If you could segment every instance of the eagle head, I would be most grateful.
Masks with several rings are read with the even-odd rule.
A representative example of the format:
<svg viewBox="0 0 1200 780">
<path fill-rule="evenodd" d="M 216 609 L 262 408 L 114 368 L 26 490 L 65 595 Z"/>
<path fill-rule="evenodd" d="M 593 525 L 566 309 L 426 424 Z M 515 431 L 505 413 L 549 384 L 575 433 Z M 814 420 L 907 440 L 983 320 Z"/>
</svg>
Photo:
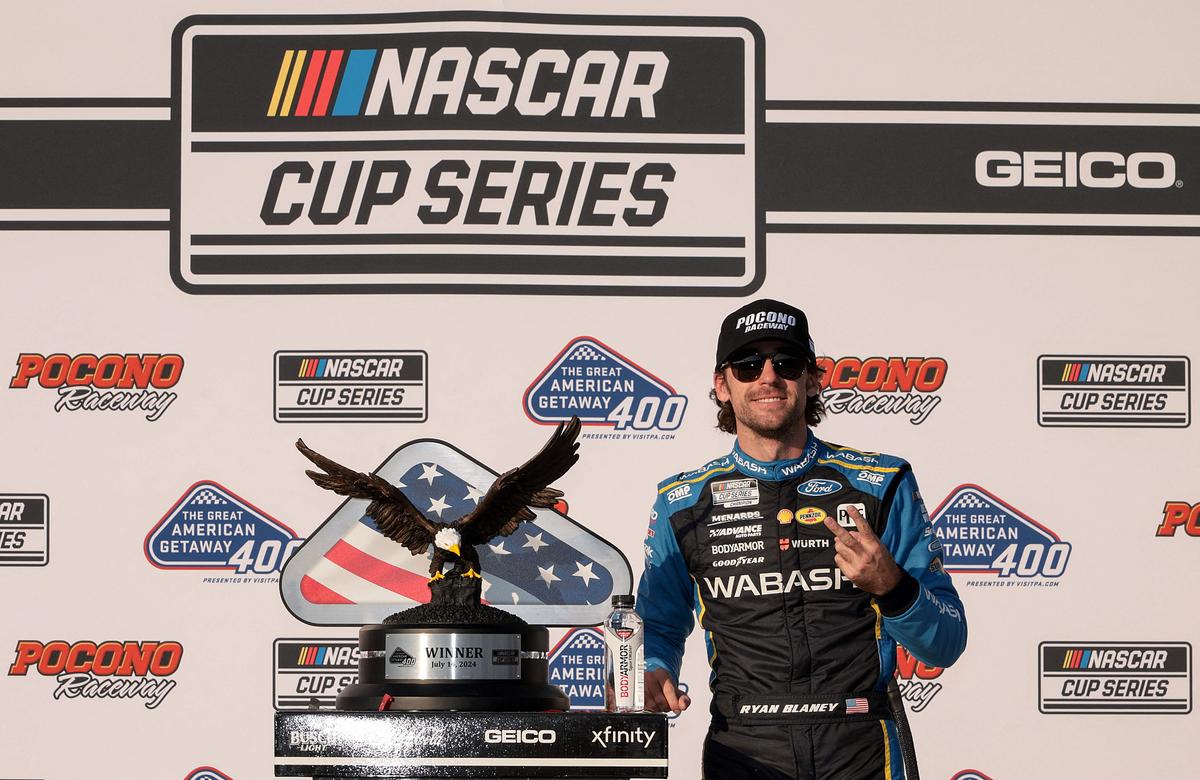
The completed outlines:
<svg viewBox="0 0 1200 780">
<path fill-rule="evenodd" d="M 438 531 L 434 539 L 435 545 L 439 548 L 444 549 L 453 553 L 457 556 L 460 555 L 461 536 L 459 532 L 453 528 L 447 527 Z"/>
</svg>

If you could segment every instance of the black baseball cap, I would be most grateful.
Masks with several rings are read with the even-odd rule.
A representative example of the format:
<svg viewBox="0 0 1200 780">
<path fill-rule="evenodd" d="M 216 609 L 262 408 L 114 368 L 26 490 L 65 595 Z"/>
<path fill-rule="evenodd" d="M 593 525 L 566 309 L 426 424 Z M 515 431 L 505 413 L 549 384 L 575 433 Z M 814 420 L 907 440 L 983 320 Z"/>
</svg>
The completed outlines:
<svg viewBox="0 0 1200 780">
<path fill-rule="evenodd" d="M 717 344 L 715 370 L 736 353 L 755 342 L 762 340 L 779 340 L 795 346 L 802 356 L 815 359 L 815 348 L 809 332 L 807 318 L 803 311 L 785 303 L 770 299 L 758 299 L 738 309 L 726 317 L 721 326 Z"/>
</svg>

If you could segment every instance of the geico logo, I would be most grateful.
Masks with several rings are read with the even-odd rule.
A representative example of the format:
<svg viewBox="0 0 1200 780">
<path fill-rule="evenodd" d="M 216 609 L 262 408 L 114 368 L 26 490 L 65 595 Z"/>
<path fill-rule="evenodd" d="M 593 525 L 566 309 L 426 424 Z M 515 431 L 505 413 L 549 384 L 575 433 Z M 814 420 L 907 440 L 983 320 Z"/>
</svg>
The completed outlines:
<svg viewBox="0 0 1200 780">
<path fill-rule="evenodd" d="M 132 675 L 143 676 L 150 674 L 166 676 L 176 672 L 184 650 L 178 642 L 121 642 L 111 641 L 98 644 L 86 640 L 69 644 L 64 641 L 52 641 L 45 644 L 35 640 L 22 640 L 17 643 L 16 657 L 9 670 L 9 675 L 25 675 L 30 666 L 36 665 L 37 672 L 44 675 L 56 675 L 60 673 L 128 676 Z"/>
<path fill-rule="evenodd" d="M 494 729 L 485 732 L 485 742 L 490 744 L 509 743 L 532 744 L 551 744 L 556 742 L 556 731 L 547 729 L 543 730 L 526 729 L 498 730 Z"/>
<path fill-rule="evenodd" d="M 755 326 L 772 325 L 780 329 L 793 326 L 797 323 L 794 316 L 785 313 L 769 311 L 770 312 L 760 312 L 740 317 L 735 324 L 735 328 L 741 328 L 745 326 Z M 753 330 L 757 328 L 746 327 L 745 330 Z"/>
<path fill-rule="evenodd" d="M 822 389 L 854 389 L 862 391 L 910 392 L 916 390 L 923 392 L 932 392 L 942 387 L 948 367 L 946 359 L 938 357 L 871 357 L 864 359 L 853 357 L 841 357 L 836 360 L 823 356 L 816 359 L 818 367 L 824 371 L 821 381 Z"/>
<path fill-rule="evenodd" d="M 45 388 L 57 388 L 64 385 L 72 386 L 89 385 L 99 388 L 170 388 L 178 382 L 184 365 L 184 359 L 178 354 L 106 354 L 102 356 L 87 353 L 74 356 L 58 353 L 45 356 L 35 353 L 23 353 L 18 357 L 17 370 L 10 382 L 10 388 L 26 388 L 30 379 L 36 377 L 38 384 Z"/>
<path fill-rule="evenodd" d="M 476 58 L 465 46 L 435 48 L 430 55 L 424 46 L 404 51 L 394 48 L 382 49 L 365 107 L 364 115 L 459 114 L 463 105 L 470 114 L 493 116 L 511 107 L 520 115 L 541 117 L 552 114 L 571 117 L 578 113 L 593 117 L 625 117 L 635 103 L 640 117 L 655 118 L 654 96 L 663 86 L 670 59 L 661 51 L 633 51 L 589 50 L 573 56 L 560 49 L 538 49 L 526 57 L 513 48 L 489 47 Z"/>
<path fill-rule="evenodd" d="M 978 154 L 975 161 L 976 180 L 981 185 L 989 187 L 1057 187 L 1118 188 L 1127 185 L 1137 188 L 1166 188 L 1175 185 L 1176 162 L 1173 156 L 1164 152 L 1137 152 L 1126 157 L 1116 152 L 1088 152 L 1026 151 L 983 151 Z"/>
<path fill-rule="evenodd" d="M 796 569 L 792 570 L 785 581 L 782 572 L 763 572 L 756 575 L 746 574 L 703 578 L 710 597 L 717 598 L 739 598 L 746 594 L 755 596 L 785 594 L 798 587 L 804 592 L 850 589 L 855 587 L 842 573 L 837 567 L 812 569 L 807 571 Z"/>
</svg>

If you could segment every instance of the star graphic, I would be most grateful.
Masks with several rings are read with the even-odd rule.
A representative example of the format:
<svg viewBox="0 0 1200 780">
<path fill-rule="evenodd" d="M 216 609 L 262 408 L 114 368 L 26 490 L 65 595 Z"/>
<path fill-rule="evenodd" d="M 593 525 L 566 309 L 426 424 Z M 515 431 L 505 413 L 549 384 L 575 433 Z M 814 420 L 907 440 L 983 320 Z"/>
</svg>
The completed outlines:
<svg viewBox="0 0 1200 780">
<path fill-rule="evenodd" d="M 494 554 L 499 555 L 507 555 L 512 554 L 504 548 L 504 542 L 503 540 L 498 543 L 494 545 L 488 543 L 488 546 Z"/>
<path fill-rule="evenodd" d="M 560 581 L 560 578 L 553 573 L 554 565 L 545 568 L 538 566 L 539 573 L 538 578 L 543 580 L 549 588 L 553 581 Z"/>
<path fill-rule="evenodd" d="M 535 553 L 539 552 L 541 547 L 550 545 L 542 539 L 543 534 L 540 532 L 536 535 L 525 534 L 527 541 L 522 547 L 531 547 Z"/>
<path fill-rule="evenodd" d="M 430 512 L 436 512 L 436 513 L 440 519 L 443 511 L 451 507 L 449 504 L 445 502 L 446 495 L 440 498 L 431 500 L 431 506 L 425 511 Z"/>
<path fill-rule="evenodd" d="M 437 470 L 436 464 L 431 464 L 427 465 L 421 464 L 422 472 L 423 472 L 419 478 L 427 481 L 431 486 L 435 478 L 444 475 Z"/>
<path fill-rule="evenodd" d="M 584 582 L 585 586 L 590 585 L 591 579 L 599 579 L 599 576 L 594 574 L 592 568 L 594 563 L 590 562 L 585 565 L 580 562 L 576 561 L 577 571 L 570 576 L 580 577 Z"/>
<path fill-rule="evenodd" d="M 511 597 L 512 595 L 512 600 L 513 604 L 518 604 L 519 602 L 519 594 L 515 592 L 512 592 Z"/>
<path fill-rule="evenodd" d="M 492 585 L 490 581 L 486 578 L 482 578 L 481 583 L 481 594 L 486 594 Z"/>
<path fill-rule="evenodd" d="M 468 491 L 467 495 L 461 500 L 470 500 L 477 504 L 480 498 L 484 497 L 484 492 L 470 485 L 467 486 Z"/>
</svg>

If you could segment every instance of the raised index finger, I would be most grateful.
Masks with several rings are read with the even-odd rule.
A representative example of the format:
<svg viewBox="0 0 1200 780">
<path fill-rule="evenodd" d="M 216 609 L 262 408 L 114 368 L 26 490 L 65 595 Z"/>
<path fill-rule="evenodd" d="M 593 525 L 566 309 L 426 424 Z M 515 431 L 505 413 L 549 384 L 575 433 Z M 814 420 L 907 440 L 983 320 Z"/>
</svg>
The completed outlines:
<svg viewBox="0 0 1200 780">
<path fill-rule="evenodd" d="M 878 538 L 871 527 L 857 508 L 853 506 L 848 506 L 847 510 L 854 522 L 859 533 L 863 534 L 866 538 Z"/>
<path fill-rule="evenodd" d="M 826 528 L 830 530 L 838 540 L 844 543 L 849 544 L 853 542 L 853 538 L 850 533 L 839 525 L 834 517 L 827 515 L 823 521 Z"/>
</svg>

